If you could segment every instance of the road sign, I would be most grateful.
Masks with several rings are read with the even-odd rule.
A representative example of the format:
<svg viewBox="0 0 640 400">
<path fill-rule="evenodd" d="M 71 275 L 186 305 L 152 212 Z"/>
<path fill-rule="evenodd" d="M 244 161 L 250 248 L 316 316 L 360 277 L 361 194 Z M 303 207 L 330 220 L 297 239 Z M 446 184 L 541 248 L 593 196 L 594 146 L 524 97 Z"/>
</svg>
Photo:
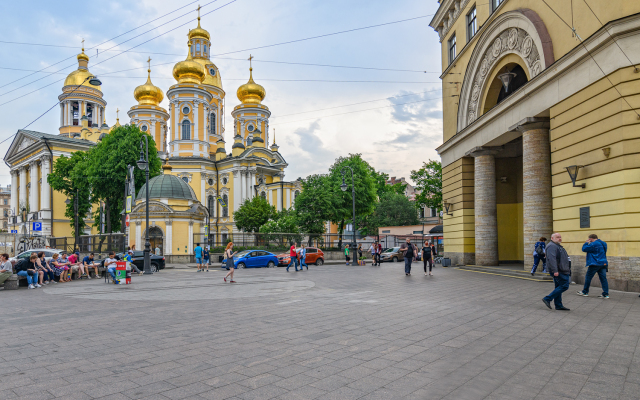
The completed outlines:
<svg viewBox="0 0 640 400">
<path fill-rule="evenodd" d="M 42 231 L 42 222 L 33 222 L 32 227 L 32 231 Z"/>
<path fill-rule="evenodd" d="M 204 236 L 206 240 L 207 237 L 208 239 L 209 232 L 209 228 L 206 224 L 204 228 L 205 230 Z"/>
<path fill-rule="evenodd" d="M 11 233 L 13 233 L 17 234 L 19 232 L 16 230 L 11 230 Z"/>
<path fill-rule="evenodd" d="M 128 213 L 126 216 L 125 223 L 128 228 L 130 225 L 130 217 Z"/>
<path fill-rule="evenodd" d="M 217 199 L 219 203 L 222 207 L 226 207 L 227 205 L 224 201 L 222 197 L 218 197 Z"/>
<path fill-rule="evenodd" d="M 127 214 L 131 213 L 132 207 L 132 196 L 127 196 L 126 201 L 126 212 Z"/>
</svg>

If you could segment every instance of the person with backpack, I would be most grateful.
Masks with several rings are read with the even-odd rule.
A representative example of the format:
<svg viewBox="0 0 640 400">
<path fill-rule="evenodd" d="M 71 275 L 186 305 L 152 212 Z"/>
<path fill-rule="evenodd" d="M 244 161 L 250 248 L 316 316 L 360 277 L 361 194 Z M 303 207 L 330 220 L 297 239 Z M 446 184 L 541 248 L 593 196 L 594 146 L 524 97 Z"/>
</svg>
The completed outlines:
<svg viewBox="0 0 640 400">
<path fill-rule="evenodd" d="M 602 293 L 598 298 L 609 299 L 608 288 L 608 282 L 606 277 L 606 273 L 608 269 L 608 262 L 606 257 L 607 247 L 607 243 L 599 239 L 596 234 L 590 234 L 587 240 L 582 247 L 582 251 L 586 253 L 586 267 L 588 268 L 586 273 L 584 286 L 582 291 L 578 291 L 576 294 L 587 297 L 592 279 L 598 273 L 602 288 Z"/>
<path fill-rule="evenodd" d="M 534 246 L 534 250 L 533 254 L 534 260 L 533 266 L 531 270 L 531 274 L 533 277 L 541 260 L 543 264 L 543 273 L 547 273 L 546 250 L 546 237 L 541 237 L 538 242 L 536 242 Z"/>
</svg>

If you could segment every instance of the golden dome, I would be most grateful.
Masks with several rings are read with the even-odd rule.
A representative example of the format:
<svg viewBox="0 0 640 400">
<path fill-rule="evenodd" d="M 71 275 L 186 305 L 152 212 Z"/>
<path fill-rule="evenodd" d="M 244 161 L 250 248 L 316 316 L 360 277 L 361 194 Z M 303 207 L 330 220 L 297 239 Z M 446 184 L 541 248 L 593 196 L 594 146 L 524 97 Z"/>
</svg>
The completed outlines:
<svg viewBox="0 0 640 400">
<path fill-rule="evenodd" d="M 214 86 L 222 89 L 222 84 L 220 76 L 220 73 L 218 69 L 210 60 L 201 58 L 196 58 L 193 60 L 202 65 L 205 70 L 205 77 L 201 84 Z M 212 75 L 210 71 L 213 69 L 215 75 Z"/>
<path fill-rule="evenodd" d="M 150 68 L 148 71 L 148 78 L 145 84 L 138 86 L 134 91 L 134 97 L 139 103 L 139 105 L 151 105 L 158 106 L 162 101 L 164 97 L 162 90 L 156 86 L 151 83 L 150 76 Z"/>
<path fill-rule="evenodd" d="M 70 73 L 66 78 L 63 86 L 76 86 L 81 85 L 89 87 L 100 90 L 100 86 L 95 86 L 89 83 L 89 77 L 93 76 L 88 69 L 88 64 L 89 58 L 84 52 L 83 48 L 81 53 L 77 55 L 78 65 L 78 69 Z"/>
<path fill-rule="evenodd" d="M 174 66 L 173 71 L 173 75 L 176 80 L 180 83 L 190 83 L 201 84 L 205 77 L 206 73 L 203 65 L 195 61 L 192 57 L 190 51 L 186 60 L 178 63 Z"/>
<path fill-rule="evenodd" d="M 237 96 L 239 100 L 243 103 L 252 103 L 259 104 L 264 99 L 266 95 L 266 91 L 262 85 L 255 83 L 252 77 L 252 68 L 250 68 L 250 77 L 249 81 L 245 84 L 239 87 L 237 91 Z"/>
<path fill-rule="evenodd" d="M 198 24 L 197 28 L 190 30 L 188 36 L 189 40 L 193 39 L 194 38 L 203 38 L 207 40 L 210 40 L 210 34 L 205 29 L 201 28 L 200 23 L 200 17 L 198 17 Z"/>
</svg>

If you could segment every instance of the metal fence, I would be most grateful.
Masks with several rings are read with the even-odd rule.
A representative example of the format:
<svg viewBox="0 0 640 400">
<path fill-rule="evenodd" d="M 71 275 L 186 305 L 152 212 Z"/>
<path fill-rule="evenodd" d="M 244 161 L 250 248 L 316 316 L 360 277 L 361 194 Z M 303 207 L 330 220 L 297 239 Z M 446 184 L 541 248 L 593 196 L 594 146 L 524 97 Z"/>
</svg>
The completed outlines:
<svg viewBox="0 0 640 400">
<path fill-rule="evenodd" d="M 326 251 L 342 250 L 346 244 L 353 245 L 353 234 L 348 232 L 342 235 L 336 234 L 287 234 L 241 233 L 216 234 L 207 235 L 200 233 L 193 233 L 194 244 L 206 245 L 210 246 L 213 252 L 221 252 L 228 242 L 233 242 L 236 248 L 259 248 L 274 251 L 288 249 L 293 242 L 298 246 L 303 243 L 310 247 L 316 247 Z M 356 241 L 358 245 L 362 244 L 362 248 L 367 250 L 373 242 L 379 241 L 384 249 L 400 246 L 408 238 L 418 246 L 425 240 L 435 243 L 438 248 L 441 242 L 434 237 L 419 235 L 386 235 L 366 236 L 356 235 Z"/>
<path fill-rule="evenodd" d="M 99 253 L 103 253 L 111 251 L 122 252 L 126 250 L 126 235 L 122 233 L 114 233 L 112 234 L 86 235 L 78 237 L 78 244 L 74 237 L 53 237 L 49 238 L 49 243 L 51 248 L 63 250 L 71 253 L 77 249 L 82 253 L 88 253 L 92 252 Z"/>
</svg>

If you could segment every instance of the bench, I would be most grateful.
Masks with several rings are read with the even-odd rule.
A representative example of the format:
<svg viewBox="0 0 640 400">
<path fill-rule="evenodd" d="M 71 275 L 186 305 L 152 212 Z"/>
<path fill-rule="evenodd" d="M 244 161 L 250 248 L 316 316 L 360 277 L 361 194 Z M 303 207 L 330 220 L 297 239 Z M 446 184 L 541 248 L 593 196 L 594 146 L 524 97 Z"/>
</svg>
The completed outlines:
<svg viewBox="0 0 640 400">
<path fill-rule="evenodd" d="M 15 274 L 13 275 L 12 275 L 2 284 L 0 286 L 4 287 L 4 290 L 17 290 L 19 285 L 19 279 L 25 279 L 27 278 L 20 277 Z"/>
</svg>

